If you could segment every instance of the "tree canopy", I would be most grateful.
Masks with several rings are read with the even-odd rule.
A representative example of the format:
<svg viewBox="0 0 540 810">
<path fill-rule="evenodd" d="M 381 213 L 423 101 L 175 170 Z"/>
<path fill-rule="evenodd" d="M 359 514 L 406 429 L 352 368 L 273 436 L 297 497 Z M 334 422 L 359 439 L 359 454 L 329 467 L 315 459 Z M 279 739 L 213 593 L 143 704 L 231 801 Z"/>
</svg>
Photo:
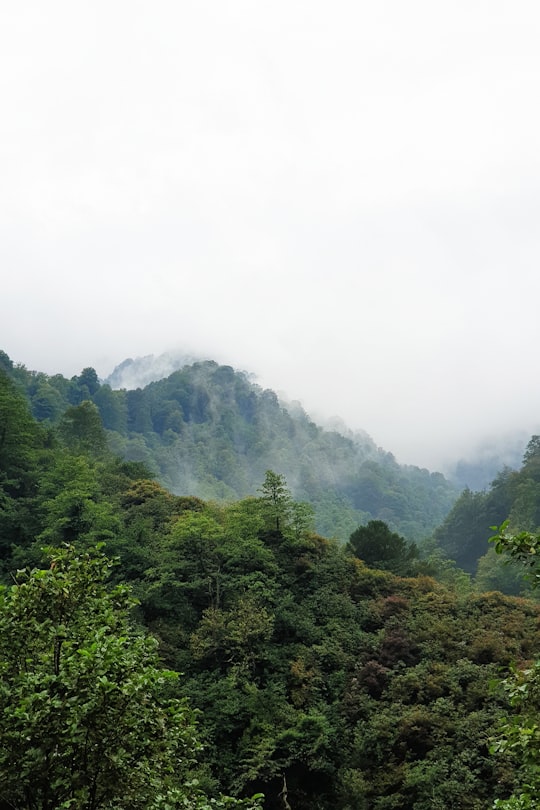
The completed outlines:
<svg viewBox="0 0 540 810">
<path fill-rule="evenodd" d="M 370 521 L 367 525 L 358 527 L 350 536 L 348 547 L 356 556 L 364 561 L 370 567 L 391 571 L 397 574 L 406 575 L 412 572 L 412 561 L 418 558 L 418 550 L 416 544 L 407 542 L 405 538 L 396 533 L 391 531 L 384 521 Z"/>
<path fill-rule="evenodd" d="M 517 757 L 520 786 L 510 798 L 496 800 L 493 807 L 499 810 L 531 810 L 537 806 L 537 798 L 540 794 L 540 727 L 538 723 L 538 717 L 540 710 L 540 658 L 535 660 L 525 667 L 513 663 L 509 677 L 504 680 L 502 684 L 508 700 L 515 713 L 506 718 L 501 724 L 498 736 L 493 740 L 491 750 L 497 754 L 511 753 Z M 505 521 L 500 527 L 491 527 L 498 532 L 491 540 L 495 543 L 497 554 L 507 554 L 524 565 L 534 588 L 540 587 L 540 565 L 537 560 L 540 549 L 540 534 L 524 531 L 514 534 L 509 530 L 509 521 Z M 540 437 L 534 437 L 534 457 L 538 455 Z M 530 444 L 527 453 L 531 456 L 533 451 Z M 531 463 L 530 456 L 527 463 Z"/>
<path fill-rule="evenodd" d="M 185 700 L 173 697 L 177 673 L 161 668 L 155 638 L 135 632 L 127 618 L 132 603 L 127 587 L 119 585 L 109 590 L 104 583 L 112 563 L 99 550 L 79 555 L 72 546 L 49 552 L 50 568 L 18 571 L 16 584 L 0 592 L 0 807 L 33 810 L 114 810 L 186 807 L 202 809 L 209 806 L 206 797 L 187 782 L 198 749 L 194 717 Z"/>
<path fill-rule="evenodd" d="M 247 375 L 211 361 L 193 363 L 162 379 L 134 390 L 115 390 L 100 382 L 94 369 L 88 368 L 68 380 L 60 375 L 50 376 L 14 365 L 6 355 L 1 372 L 15 381 L 27 398 L 33 415 L 51 425 L 61 423 L 63 440 L 73 449 L 84 441 L 91 452 L 101 452 L 104 436 L 109 448 L 129 461 L 143 461 L 162 485 L 171 490 L 208 499 L 231 500 L 254 495 L 267 470 L 277 470 L 286 477 L 297 500 L 312 504 L 317 531 L 346 541 L 356 525 L 379 518 L 410 540 L 429 534 L 447 514 L 459 492 L 439 473 L 399 465 L 390 453 L 385 453 L 364 433 L 344 434 L 317 426 L 298 405 L 284 406 L 272 391 L 263 390 L 249 380 Z"/>
<path fill-rule="evenodd" d="M 540 641 L 538 603 L 493 591 L 499 557 L 491 550 L 475 579 L 456 568 L 435 543 L 415 543 L 397 528 L 394 517 L 403 508 L 400 472 L 393 464 L 351 467 L 350 499 L 370 496 L 378 518 L 360 512 L 350 527 L 346 501 L 326 499 L 326 514 L 352 537 L 349 545 L 316 532 L 309 504 L 293 497 L 279 463 L 269 470 L 262 452 L 270 427 L 278 438 L 271 454 L 276 462 L 304 446 L 309 460 L 294 484 L 304 499 L 303 476 L 315 472 L 318 448 L 344 449 L 343 438 L 325 444 L 315 425 L 293 423 L 270 393 L 258 398 L 231 370 L 211 365 L 178 377 L 131 397 L 100 386 L 91 372 L 69 380 L 47 378 L 10 366 L 0 354 L 0 364 L 10 376 L 0 380 L 0 579 L 5 585 L 0 594 L 0 810 L 36 810 L 139 807 L 196 810 L 253 806 L 250 794 L 263 792 L 265 810 L 447 810 L 482 810 L 499 801 L 524 801 L 535 765 L 515 742 L 528 740 L 530 754 L 535 752 L 536 675 L 529 677 Z M 534 526 L 536 482 L 533 475 L 503 471 L 489 491 L 477 499 L 467 496 L 446 536 L 457 540 L 493 512 L 484 509 L 486 496 L 499 514 L 510 503 L 513 521 L 502 533 L 515 563 L 534 575 L 539 542 L 535 532 L 517 530 L 517 516 Z M 228 470 L 219 499 L 195 497 L 188 483 L 174 494 L 156 480 L 147 453 L 151 445 L 204 480 L 216 482 L 201 461 L 207 452 L 214 470 Z M 246 485 L 231 461 L 229 440 L 250 446 L 250 464 L 265 464 L 248 497 L 237 499 L 226 481 Z M 131 448 L 126 461 L 109 452 L 120 434 L 102 431 L 99 392 L 110 422 L 151 423 L 163 435 L 121 434 Z M 61 398 L 65 419 L 47 407 L 50 384 Z M 508 688 L 495 693 L 489 684 L 513 665 Z M 520 738 L 500 727 L 501 717 L 508 726 L 516 716 L 526 732 Z M 25 390 L 34 409 L 47 416 L 38 424 L 28 409 Z M 233 410 L 224 409 L 212 386 L 219 386 Z M 296 431 L 310 436 L 311 445 L 292 442 Z M 245 421 L 242 428 L 232 407 L 233 394 Z M 488 750 L 488 740 L 503 740 L 494 757 Z M 184 441 L 196 455 L 176 456 Z M 54 543 L 45 563 L 40 548 Z M 313 474 L 320 499 L 328 495 Z M 95 545 L 104 540 L 108 557 Z M 206 798 L 223 793 L 236 798 Z"/>
</svg>

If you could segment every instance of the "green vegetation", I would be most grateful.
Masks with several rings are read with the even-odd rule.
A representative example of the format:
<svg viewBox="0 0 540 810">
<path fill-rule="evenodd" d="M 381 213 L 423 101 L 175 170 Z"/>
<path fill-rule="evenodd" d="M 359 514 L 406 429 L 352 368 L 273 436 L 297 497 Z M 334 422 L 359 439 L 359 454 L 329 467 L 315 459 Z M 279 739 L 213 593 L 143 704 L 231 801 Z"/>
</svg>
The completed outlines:
<svg viewBox="0 0 540 810">
<path fill-rule="evenodd" d="M 466 489 L 457 500 L 441 526 L 436 529 L 434 536 L 441 550 L 466 571 L 477 576 L 479 584 L 485 589 L 499 589 L 511 594 L 527 593 L 527 583 L 523 578 L 523 570 L 514 557 L 504 560 L 497 556 L 493 548 L 489 549 L 490 526 L 502 524 L 508 518 L 512 533 L 535 532 L 540 526 L 540 437 L 534 435 L 527 446 L 520 471 L 504 468 L 495 478 L 488 490 L 484 492 L 472 492 Z"/>
<path fill-rule="evenodd" d="M 72 443 L 79 441 L 77 432 L 97 415 L 90 405 L 96 405 L 110 450 L 127 460 L 143 462 L 160 483 L 172 492 L 225 502 L 255 494 L 268 469 L 277 470 L 287 479 L 295 500 L 309 503 L 314 508 L 316 529 L 326 536 L 333 536 L 345 543 L 357 525 L 380 519 L 411 542 L 429 536 L 449 511 L 459 492 L 439 473 L 398 464 L 390 453 L 382 452 L 366 434 L 345 435 L 318 427 L 298 405 L 284 407 L 275 394 L 251 383 L 246 375 L 210 361 L 189 365 L 163 379 L 136 390 L 112 390 L 107 384 L 100 385 L 95 371 L 89 367 L 69 381 L 60 375 L 50 376 L 15 366 L 5 354 L 0 363 L 27 399 L 33 416 L 51 426 L 62 422 L 64 437 Z M 89 444 L 98 450 L 103 439 L 89 433 Z"/>
<path fill-rule="evenodd" d="M 372 568 L 387 570 L 403 576 L 411 575 L 415 573 L 414 561 L 418 558 L 418 549 L 415 543 L 409 543 L 395 532 L 391 532 L 386 524 L 382 521 L 370 521 L 367 525 L 358 527 L 350 536 L 348 547 L 350 551 Z"/>
<path fill-rule="evenodd" d="M 526 807 L 527 791 L 536 790 L 536 657 L 538 653 L 540 607 L 535 601 L 479 588 L 481 570 L 474 581 L 434 544 L 403 534 L 379 516 L 362 518 L 350 529 L 347 544 L 320 535 L 309 500 L 294 498 L 284 474 L 268 466 L 247 496 L 213 500 L 194 495 L 188 487 L 175 495 L 155 480 L 144 459 L 115 457 L 96 396 L 104 389 L 87 369 L 76 381 L 39 380 L 42 414 L 48 401 L 62 402 L 53 416 L 37 422 L 28 406 L 28 371 L 14 369 L 0 356 L 9 373 L 0 373 L 0 576 L 5 584 L 0 600 L 0 808 L 196 808 L 257 806 L 254 794 L 263 793 L 265 810 L 427 810 L 449 808 Z M 517 533 L 500 534 L 519 565 L 531 559 L 534 535 Z M 499 692 L 493 689 L 503 670 L 516 673 Z M 47 386 L 63 392 L 56 401 Z M 462 521 L 465 548 L 469 523 Z M 229 383 L 235 373 L 219 372 Z M 52 547 L 44 561 L 42 546 Z"/>
<path fill-rule="evenodd" d="M 98 550 L 92 554 L 77 554 L 72 546 L 49 554 L 50 568 L 18 571 L 15 585 L 0 592 L 0 806 L 14 808 L 67 810 L 73 808 L 122 810 L 181 807 L 203 810 L 211 805 L 189 778 L 197 747 L 193 713 L 184 700 L 169 697 L 178 674 L 160 668 L 155 639 L 135 633 L 128 622 L 128 609 L 134 605 L 125 586 L 119 585 L 108 591 L 104 583 L 111 564 Z M 242 807 L 255 806 L 247 801 Z"/>
<path fill-rule="evenodd" d="M 497 738 L 493 741 L 491 749 L 493 753 L 501 755 L 511 752 L 518 763 L 519 787 L 509 799 L 497 799 L 493 806 L 499 810 L 526 810 L 536 807 L 540 788 L 540 729 L 538 723 L 538 715 L 540 708 L 540 658 L 524 666 L 516 663 L 511 668 L 511 674 L 502 684 L 508 701 L 515 713 L 502 721 Z M 537 554 L 540 550 L 540 535 L 525 531 L 514 534 L 509 531 L 509 521 L 505 521 L 500 528 L 492 527 L 497 533 L 493 539 L 498 554 L 506 553 L 525 567 L 533 588 L 537 588 L 540 583 L 540 574 Z M 535 463 L 538 458 L 539 437 L 534 437 L 528 450 L 534 447 Z M 529 463 L 526 454 L 525 464 Z"/>
</svg>

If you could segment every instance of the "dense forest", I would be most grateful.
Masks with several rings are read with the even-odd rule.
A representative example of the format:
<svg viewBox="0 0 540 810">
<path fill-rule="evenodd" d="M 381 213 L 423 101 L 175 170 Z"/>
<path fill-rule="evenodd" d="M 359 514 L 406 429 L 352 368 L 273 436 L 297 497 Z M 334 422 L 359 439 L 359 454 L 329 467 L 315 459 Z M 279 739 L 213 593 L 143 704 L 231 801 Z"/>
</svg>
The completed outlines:
<svg viewBox="0 0 540 810">
<path fill-rule="evenodd" d="M 435 540 L 444 553 L 456 561 L 459 567 L 473 574 L 484 588 L 498 589 L 510 594 L 517 594 L 523 591 L 522 567 L 516 564 L 502 566 L 493 548 L 488 549 L 488 539 L 490 535 L 490 526 L 498 525 L 508 518 L 514 531 L 535 531 L 540 525 L 540 436 L 533 436 L 527 446 L 520 470 L 505 468 L 499 472 L 489 487 L 482 492 L 474 492 L 467 488 L 463 491 L 444 521 L 434 532 Z"/>
<path fill-rule="evenodd" d="M 0 374 L 0 572 L 5 586 L 0 599 L 0 709 L 0 808 L 223 807 L 263 805 L 266 810 L 366 810 L 453 808 L 526 807 L 539 731 L 528 725 L 528 754 L 507 725 L 526 715 L 522 700 L 540 692 L 528 688 L 530 664 L 538 651 L 540 606 L 533 600 L 482 586 L 511 569 L 491 560 L 489 527 L 511 519 L 498 538 L 499 552 L 509 545 L 518 566 L 537 550 L 527 531 L 537 528 L 536 474 L 540 468 L 540 440 L 531 439 L 521 471 L 503 471 L 486 493 L 464 492 L 449 511 L 451 490 L 441 476 L 403 468 L 367 443 L 362 457 L 359 441 L 319 430 L 303 413 L 294 419 L 269 392 L 254 391 L 245 378 L 212 363 L 198 364 L 137 392 L 113 392 L 88 369 L 72 381 L 28 372 L 3 356 Z M 178 458 L 183 439 L 203 460 L 205 444 L 215 466 L 222 450 L 244 443 L 246 465 L 219 476 L 200 468 L 211 496 L 166 485 L 166 458 Z M 351 458 L 350 495 L 331 493 L 331 510 L 349 510 L 338 531 L 321 532 L 314 498 L 333 465 L 318 473 L 315 465 L 331 450 L 340 473 Z M 367 464 L 389 504 L 392 491 L 404 500 L 390 517 L 357 494 Z M 142 732 L 116 738 L 107 710 L 120 726 L 128 705 L 127 720 Z M 438 492 L 448 502 L 420 518 L 421 499 Z M 112 741 L 86 779 L 97 738 Z M 358 497 L 358 519 L 343 543 L 337 538 L 351 519 L 352 498 Z M 285 463 L 258 469 L 253 441 L 267 460 Z M 283 471 L 297 455 L 294 490 Z M 76 761 L 81 783 L 75 786 L 66 763 Z M 231 405 L 220 412 L 214 386 Z M 239 421 L 233 401 L 252 417 Z M 397 513 L 415 532 L 398 529 Z M 513 547 L 504 532 L 521 531 Z M 261 473 L 255 488 L 242 478 Z M 532 587 L 513 574 L 517 589 Z M 306 487 L 308 471 L 315 483 L 311 494 Z M 190 476 L 197 456 L 190 454 Z"/>
<path fill-rule="evenodd" d="M 96 405 L 105 429 L 109 448 L 127 460 L 143 462 L 162 485 L 176 494 L 188 493 L 205 499 L 229 500 L 254 494 L 267 469 L 279 470 L 286 478 L 296 499 L 310 502 L 316 511 L 316 526 L 319 533 L 346 541 L 354 527 L 371 519 L 380 519 L 412 541 L 427 536 L 442 522 L 459 493 L 441 474 L 411 466 L 399 465 L 391 454 L 378 448 L 367 434 L 346 435 L 317 426 L 298 405 L 283 406 L 273 391 L 260 389 L 244 374 L 211 361 L 192 363 L 164 378 L 134 390 L 114 390 L 107 384 L 102 384 L 91 367 L 69 380 L 59 375 L 48 376 L 16 365 L 4 354 L 0 356 L 0 364 L 27 398 L 34 418 L 55 426 L 68 409 L 84 402 Z"/>
</svg>

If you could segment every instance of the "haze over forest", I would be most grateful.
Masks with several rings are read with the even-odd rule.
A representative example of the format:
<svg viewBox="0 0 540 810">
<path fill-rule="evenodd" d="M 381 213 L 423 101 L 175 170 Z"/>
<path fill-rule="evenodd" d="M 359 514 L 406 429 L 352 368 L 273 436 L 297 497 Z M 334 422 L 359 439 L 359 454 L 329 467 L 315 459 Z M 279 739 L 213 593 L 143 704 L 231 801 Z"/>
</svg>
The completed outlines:
<svg viewBox="0 0 540 810">
<path fill-rule="evenodd" d="M 30 808 L 84 803 L 121 809 L 164 807 L 326 810 L 456 807 L 471 809 L 533 807 L 538 790 L 537 700 L 539 606 L 537 596 L 540 511 L 540 435 L 530 439 L 519 470 L 501 469 L 485 492 L 458 491 L 439 473 L 399 464 L 362 433 L 349 437 L 319 428 L 300 408 L 285 409 L 273 392 L 253 384 L 245 374 L 213 361 L 197 362 L 136 390 L 112 389 L 89 366 L 71 378 L 29 371 L 0 350 L 0 634 L 2 687 L 0 701 L 0 787 L 5 806 Z M 204 742 L 200 759 L 195 756 L 198 735 Z M 222 790 L 240 799 L 219 799 Z"/>
<path fill-rule="evenodd" d="M 515 426 L 512 430 L 475 440 L 459 455 L 456 451 L 441 458 L 441 463 L 429 465 L 429 469 L 442 471 L 458 486 L 479 490 L 486 488 L 502 467 L 519 468 L 524 451 L 531 434 L 521 427 Z M 157 356 L 151 355 L 125 359 L 101 380 L 115 389 L 133 390 L 144 387 L 154 381 L 162 380 L 176 370 L 205 359 L 203 355 L 178 351 L 169 351 Z M 365 435 L 373 445 L 378 444 L 366 429 L 359 427 L 354 429 L 339 416 L 326 413 L 317 408 L 308 415 L 324 428 L 337 432 L 345 436 Z M 303 402 L 281 390 L 278 395 L 282 404 L 294 413 L 297 409 L 304 410 Z M 262 379 L 250 370 L 243 370 L 245 377 L 262 389 Z M 394 448 L 379 446 L 379 450 L 395 455 Z M 39 373 L 43 370 L 31 370 Z"/>
<path fill-rule="evenodd" d="M 0 343 L 10 357 L 32 369 L 71 376 L 92 365 L 105 378 L 122 359 L 177 349 L 253 372 L 260 384 L 298 400 L 317 421 L 339 415 L 352 430 L 364 430 L 401 462 L 439 470 L 484 446 L 521 443 L 540 430 L 540 384 L 534 373 L 538 343 L 540 162 L 538 149 L 540 114 L 534 102 L 540 79 L 540 9 L 531 0 L 518 4 L 467 2 L 443 6 L 425 1 L 366 3 L 282 2 L 256 5 L 245 0 L 144 4 L 126 2 L 81 4 L 53 0 L 49 3 L 4 4 L 0 12 L 0 99 L 4 116 L 0 139 L 0 264 L 3 268 Z"/>
</svg>

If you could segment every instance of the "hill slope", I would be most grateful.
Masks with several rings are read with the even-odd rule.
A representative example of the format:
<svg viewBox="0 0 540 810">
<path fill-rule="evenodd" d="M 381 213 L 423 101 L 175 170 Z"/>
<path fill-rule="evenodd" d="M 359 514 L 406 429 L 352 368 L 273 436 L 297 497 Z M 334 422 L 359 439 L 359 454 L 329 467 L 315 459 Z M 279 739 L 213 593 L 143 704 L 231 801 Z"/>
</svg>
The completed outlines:
<svg viewBox="0 0 540 810">
<path fill-rule="evenodd" d="M 397 463 L 391 454 L 380 449 L 366 433 L 347 435 L 317 426 L 299 406 L 284 406 L 273 391 L 263 389 L 251 382 L 246 374 L 211 361 L 195 362 L 141 388 L 117 391 L 99 381 L 94 369 L 84 369 L 81 375 L 68 380 L 60 375 L 49 376 L 14 365 L 4 354 L 3 366 L 27 394 L 34 415 L 41 420 L 57 421 L 65 410 L 90 399 L 98 408 L 113 451 L 130 460 L 146 462 L 151 471 L 164 485 L 177 494 L 191 494 L 207 499 L 229 500 L 255 494 L 267 468 L 284 474 L 296 499 L 309 501 L 315 508 L 319 532 L 345 540 L 358 524 L 379 518 L 411 540 L 427 536 L 445 518 L 459 492 L 439 473 Z"/>
<path fill-rule="evenodd" d="M 130 634 L 108 606 L 80 645 L 80 604 L 103 600 L 103 587 L 87 574 L 96 561 L 94 544 L 104 542 L 117 567 L 99 560 L 99 571 L 111 570 L 114 583 L 129 583 L 139 602 L 133 618 L 159 638 L 161 661 L 183 675 L 172 690 L 199 711 L 199 728 L 204 741 L 204 760 L 193 774 L 208 793 L 265 794 L 264 810 L 283 810 L 284 790 L 294 810 L 331 810 L 454 807 L 483 810 L 519 787 L 519 753 L 491 757 L 487 746 L 509 709 L 505 693 L 495 693 L 490 682 L 514 659 L 521 670 L 537 648 L 540 607 L 527 600 L 481 593 L 445 587 L 426 575 L 402 578 L 387 571 L 370 569 L 347 547 L 313 533 L 308 518 L 301 527 L 285 486 L 274 495 L 270 475 L 260 497 L 219 505 L 191 497 L 175 496 L 147 477 L 143 464 L 121 461 L 108 452 L 98 409 L 87 397 L 105 395 L 89 370 L 73 381 L 49 380 L 12 368 L 20 383 L 36 384 L 31 397 L 43 410 L 55 391 L 87 399 L 69 407 L 55 427 L 33 419 L 23 395 L 0 368 L 0 584 L 11 585 L 13 573 L 26 566 L 46 566 L 32 575 L 35 599 L 28 601 L 27 584 L 4 601 L 3 625 L 8 643 L 1 704 L 17 724 L 1 723 L 8 760 L 22 722 L 32 761 L 22 776 L 33 786 L 36 767 L 47 790 L 53 768 L 35 712 L 53 717 L 59 693 L 71 689 L 68 708 L 77 723 L 57 736 L 61 752 L 68 746 L 68 784 L 80 784 L 86 764 L 76 732 L 87 718 L 94 732 L 101 713 L 149 693 L 148 678 L 134 691 L 124 681 Z M 42 545 L 64 546 L 75 565 L 76 580 L 60 564 L 42 560 Z M 98 755 L 122 760 L 125 753 L 122 737 L 107 734 Z M 163 752 L 163 737 L 151 727 L 159 752 Z M 125 604 L 126 591 L 115 592 L 114 603 Z M 229 802 L 205 802 L 204 807 L 230 806 Z M 21 705 L 38 708 L 21 718 Z M 148 723 L 138 724 L 144 744 Z M 161 780 L 150 783 L 163 796 Z M 182 748 L 181 764 L 192 765 Z M 21 792 L 14 777 L 8 789 Z"/>
</svg>

